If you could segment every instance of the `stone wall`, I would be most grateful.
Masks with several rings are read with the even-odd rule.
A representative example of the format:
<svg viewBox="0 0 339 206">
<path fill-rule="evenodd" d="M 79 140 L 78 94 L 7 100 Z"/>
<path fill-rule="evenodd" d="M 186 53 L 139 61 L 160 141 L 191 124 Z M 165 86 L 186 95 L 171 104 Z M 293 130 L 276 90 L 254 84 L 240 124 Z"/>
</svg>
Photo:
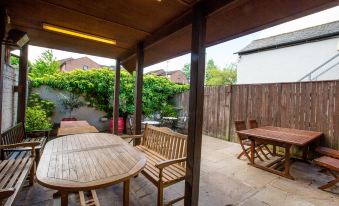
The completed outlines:
<svg viewBox="0 0 339 206">
<path fill-rule="evenodd" d="M 54 102 L 56 107 L 55 106 L 54 112 L 52 117 L 52 121 L 56 124 L 59 124 L 63 117 L 64 118 L 65 118 L 69 116 L 69 114 L 65 112 L 61 104 L 60 99 L 60 94 L 65 94 L 65 92 L 53 89 L 47 86 L 42 86 L 38 88 L 34 88 L 32 92 L 37 93 L 39 94 L 42 99 L 50 100 L 50 101 Z M 84 120 L 88 121 L 91 125 L 95 126 L 99 131 L 103 131 L 108 130 L 109 126 L 109 121 L 101 121 L 102 117 L 106 116 L 106 113 L 102 111 L 99 111 L 94 108 L 86 106 L 84 106 L 77 110 L 72 112 L 72 117 L 78 118 L 76 119 L 79 120 Z M 84 101 L 83 97 L 81 99 Z"/>
<path fill-rule="evenodd" d="M 13 68 L 5 63 L 4 68 L 4 73 L 3 92 L 2 121 L 2 130 L 1 132 L 5 131 L 16 124 L 17 114 L 17 92 L 14 92 L 14 88 L 18 83 L 18 70 Z"/>
</svg>

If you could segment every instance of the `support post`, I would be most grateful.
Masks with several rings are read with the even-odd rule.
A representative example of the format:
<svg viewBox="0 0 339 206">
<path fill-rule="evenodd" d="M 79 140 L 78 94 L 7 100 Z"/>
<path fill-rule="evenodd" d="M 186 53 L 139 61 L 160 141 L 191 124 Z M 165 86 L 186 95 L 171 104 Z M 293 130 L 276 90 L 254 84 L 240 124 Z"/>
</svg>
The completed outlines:
<svg viewBox="0 0 339 206">
<path fill-rule="evenodd" d="M 144 59 L 143 42 L 139 42 L 137 46 L 137 53 L 136 72 L 135 95 L 134 104 L 135 108 L 134 115 L 134 120 L 133 124 L 134 134 L 141 134 L 141 126 L 142 106 L 142 100 L 143 80 L 143 75 Z M 140 144 L 140 140 L 138 139 L 137 138 L 135 142 L 134 140 L 135 145 L 136 145 Z"/>
<path fill-rule="evenodd" d="M 198 3 L 193 8 L 192 30 L 191 55 L 190 84 L 189 106 L 188 129 L 187 158 L 185 189 L 185 200 L 184 202 L 185 206 L 194 206 L 198 205 L 199 195 L 200 164 L 201 158 L 202 130 L 203 115 L 204 93 L 205 62 L 205 48 L 206 18 L 203 9 L 204 8 L 202 3 Z"/>
<path fill-rule="evenodd" d="M 113 134 L 118 135 L 118 127 L 119 109 L 119 104 L 120 86 L 120 61 L 118 58 L 116 61 L 115 82 L 114 95 L 113 112 Z"/>
<path fill-rule="evenodd" d="M 2 40 L 5 38 L 7 21 L 6 16 L 6 11 L 4 8 L 0 7 L 0 135 L 2 132 L 2 113 L 3 87 L 4 73 L 5 55 L 5 45 L 2 44 Z M 3 160 L 5 156 L 4 155 L 4 151 L 2 150 L 0 150 L 0 156 L 1 160 Z M 3 143 L 2 138 L 0 138 L 0 144 L 2 145 Z"/>
<path fill-rule="evenodd" d="M 17 116 L 17 120 L 18 124 L 20 122 L 25 123 L 25 118 L 27 99 L 27 85 L 28 65 L 28 44 L 27 44 L 22 47 L 20 51 L 19 68 L 19 76 L 18 95 L 18 101 Z"/>
</svg>

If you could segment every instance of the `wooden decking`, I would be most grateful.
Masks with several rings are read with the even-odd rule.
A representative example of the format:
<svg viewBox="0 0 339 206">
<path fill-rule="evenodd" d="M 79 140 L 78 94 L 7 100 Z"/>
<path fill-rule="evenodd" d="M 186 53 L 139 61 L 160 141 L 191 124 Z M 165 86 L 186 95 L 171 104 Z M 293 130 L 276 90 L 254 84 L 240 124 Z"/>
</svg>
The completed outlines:
<svg viewBox="0 0 339 206">
<path fill-rule="evenodd" d="M 203 143 L 200 190 L 200 205 L 213 205 L 217 206 L 234 205 L 252 205 L 256 206 L 271 205 L 276 205 L 277 201 L 283 205 L 292 205 L 296 204 L 303 205 L 339 205 L 339 187 L 334 187 L 327 192 L 317 189 L 317 187 L 332 179 L 330 176 L 319 172 L 320 168 L 314 166 L 309 164 L 297 162 L 291 165 L 291 174 L 295 177 L 295 181 L 284 178 L 278 176 L 247 165 L 247 159 L 240 160 L 236 159 L 237 154 L 241 151 L 239 144 L 232 143 L 209 137 L 204 135 Z M 157 195 L 157 188 L 141 174 L 136 178 L 132 179 L 130 187 L 131 191 L 130 201 L 130 205 L 142 206 L 145 205 L 149 206 L 156 205 Z M 54 190 L 50 190 L 35 183 L 34 187 L 24 187 L 18 197 L 17 205 L 45 206 L 60 205 L 60 199 L 53 199 Z M 122 205 L 123 184 L 119 184 L 105 189 L 100 189 L 97 192 L 101 205 L 114 205 L 118 206 Z M 184 182 L 180 182 L 165 189 L 164 197 L 165 201 L 180 197 L 184 191 Z M 75 194 L 71 194 L 69 200 L 69 205 L 79 205 L 79 197 Z M 183 205 L 182 201 L 174 205 Z"/>
</svg>

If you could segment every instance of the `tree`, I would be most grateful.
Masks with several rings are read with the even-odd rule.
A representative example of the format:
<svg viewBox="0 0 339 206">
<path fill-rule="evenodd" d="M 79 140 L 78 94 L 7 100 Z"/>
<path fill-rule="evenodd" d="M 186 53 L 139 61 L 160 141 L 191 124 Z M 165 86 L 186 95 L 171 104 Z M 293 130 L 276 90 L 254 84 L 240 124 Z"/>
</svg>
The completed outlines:
<svg viewBox="0 0 339 206">
<path fill-rule="evenodd" d="M 231 64 L 227 66 L 223 69 L 219 69 L 217 65 L 216 66 L 214 62 L 211 58 L 206 65 L 205 80 L 205 84 L 211 86 L 223 85 L 228 84 L 232 84 L 236 83 L 237 75 L 236 65 L 235 64 Z"/>
<path fill-rule="evenodd" d="M 19 68 L 19 58 L 15 56 L 10 56 L 10 65 L 14 68 Z"/>
<path fill-rule="evenodd" d="M 207 82 L 212 78 L 211 74 L 212 76 L 212 72 L 213 74 L 215 70 L 218 70 L 218 68 L 215 64 L 213 59 L 209 59 L 211 60 L 208 60 L 206 67 L 205 74 L 205 81 Z"/>
<path fill-rule="evenodd" d="M 47 50 L 40 55 L 42 56 L 38 58 L 35 63 L 32 64 L 32 67 L 29 74 L 32 77 L 41 77 L 47 75 L 51 75 L 57 73 L 59 70 L 59 63 L 53 55 L 53 54 L 52 50 Z"/>
<path fill-rule="evenodd" d="M 187 80 L 189 81 L 190 79 L 190 64 L 185 64 L 182 70 L 185 75 Z"/>
</svg>

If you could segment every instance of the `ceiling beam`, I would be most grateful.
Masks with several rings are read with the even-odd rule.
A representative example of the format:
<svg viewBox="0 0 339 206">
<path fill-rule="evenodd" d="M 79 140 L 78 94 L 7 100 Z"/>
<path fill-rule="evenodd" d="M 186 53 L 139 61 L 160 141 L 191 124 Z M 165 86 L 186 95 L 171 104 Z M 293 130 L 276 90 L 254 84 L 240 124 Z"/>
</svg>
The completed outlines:
<svg viewBox="0 0 339 206">
<path fill-rule="evenodd" d="M 108 19 L 96 16 L 83 12 L 82 11 L 71 8 L 58 4 L 52 3 L 48 1 L 42 0 L 38 0 L 40 3 L 49 4 L 49 5 L 64 9 L 72 12 L 76 13 L 92 18 L 94 18 L 101 21 L 105 21 L 109 23 L 112 23 L 117 24 L 124 27 L 140 32 L 142 32 L 148 35 L 150 32 L 130 26 L 125 24 L 121 24 L 121 23 L 115 21 L 109 20 Z"/>
<path fill-rule="evenodd" d="M 159 42 L 160 41 L 171 34 L 191 24 L 192 22 L 192 9 L 191 9 L 185 13 L 171 22 L 162 27 L 155 32 L 144 39 L 144 49 L 146 49 L 152 45 Z M 235 0 L 202 0 L 195 3 L 198 4 L 204 4 L 204 15 L 207 16 L 226 6 L 231 3 L 237 1 Z M 123 54 L 120 58 L 122 62 L 122 63 L 134 56 L 136 51 L 136 47 Z"/>
</svg>

